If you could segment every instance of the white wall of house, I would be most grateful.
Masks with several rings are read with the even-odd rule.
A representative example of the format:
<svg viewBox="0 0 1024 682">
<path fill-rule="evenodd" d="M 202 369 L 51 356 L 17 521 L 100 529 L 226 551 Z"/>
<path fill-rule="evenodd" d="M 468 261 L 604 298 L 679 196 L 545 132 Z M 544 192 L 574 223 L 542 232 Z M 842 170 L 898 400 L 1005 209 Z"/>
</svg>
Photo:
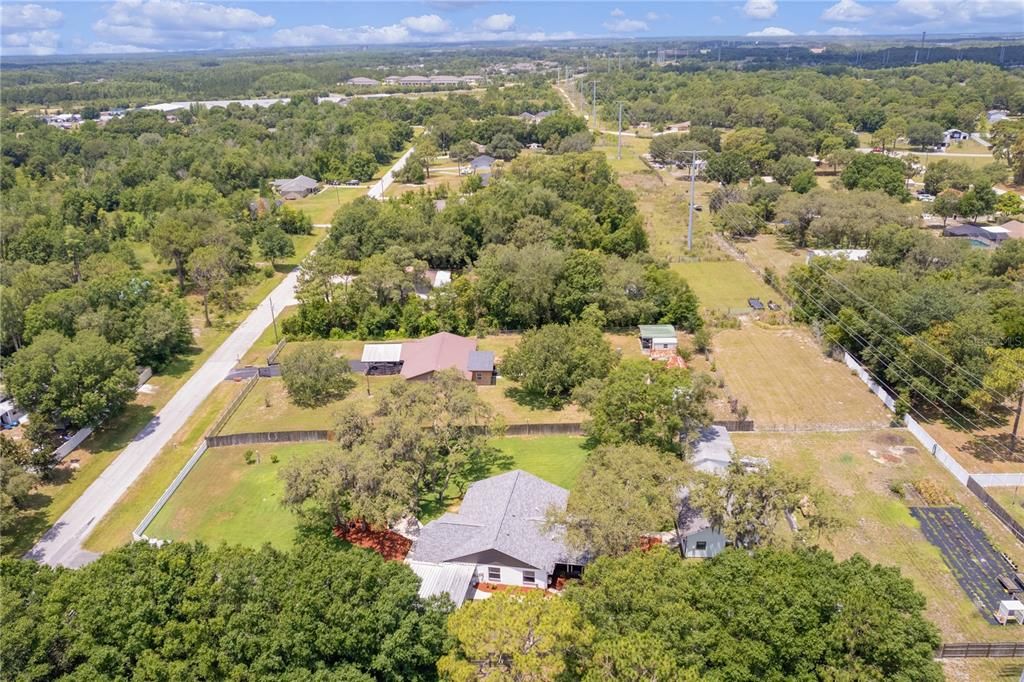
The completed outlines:
<svg viewBox="0 0 1024 682">
<path fill-rule="evenodd" d="M 477 580 L 481 582 L 498 583 L 508 585 L 546 588 L 548 581 L 548 576 L 543 570 L 533 570 L 534 582 L 530 583 L 524 580 L 524 575 L 531 572 L 531 569 L 515 568 L 493 564 L 479 564 L 476 569 Z M 489 569 L 500 569 L 500 579 L 494 579 Z"/>
<path fill-rule="evenodd" d="M 697 532 L 685 537 L 684 544 L 685 549 L 684 553 L 687 558 L 711 558 L 722 552 L 725 548 L 726 540 L 722 534 L 714 530 L 709 528 Z"/>
</svg>

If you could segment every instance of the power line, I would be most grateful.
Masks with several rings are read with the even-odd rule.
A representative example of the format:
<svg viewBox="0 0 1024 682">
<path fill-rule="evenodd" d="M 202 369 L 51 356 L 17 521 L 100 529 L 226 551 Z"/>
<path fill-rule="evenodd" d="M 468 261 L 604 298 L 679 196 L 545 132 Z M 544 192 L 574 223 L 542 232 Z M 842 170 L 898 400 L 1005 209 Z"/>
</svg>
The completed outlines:
<svg viewBox="0 0 1024 682">
<path fill-rule="evenodd" d="M 824 312 L 832 318 L 836 324 L 843 328 L 850 336 L 859 337 L 857 333 L 847 327 L 839 318 L 820 303 L 812 298 L 813 302 Z M 896 391 L 869 368 L 862 365 L 865 370 L 876 382 L 890 393 L 898 395 Z M 946 412 L 937 403 L 927 396 L 918 392 L 921 398 L 939 412 Z M 997 458 L 1002 458 L 1002 455 L 984 443 L 979 443 L 983 448 Z M 911 376 L 894 366 L 893 368 L 902 380 L 913 380 Z M 907 408 L 923 420 L 927 421 L 926 417 L 908 403 Z M 841 348 L 852 357 L 854 356 L 842 343 L 831 341 Z M 950 404 L 941 398 L 937 399 L 950 409 L 956 411 Z M 964 418 L 966 422 L 976 429 L 979 429 L 978 425 L 968 419 Z M 797 303 L 798 307 L 806 313 L 810 312 L 805 307 Z M 860 341 L 870 347 L 872 345 L 860 337 Z M 801 286 L 791 283 L 803 292 L 807 293 Z M 1013 452 L 1008 450 L 1013 459 Z"/>
<path fill-rule="evenodd" d="M 855 331 L 849 328 L 838 316 L 817 300 L 805 289 L 791 280 L 790 284 L 800 290 L 804 294 L 837 325 L 853 338 L 869 348 L 877 351 L 881 350 Z M 981 426 L 958 411 L 946 400 L 937 396 L 937 400 L 948 409 L 944 409 L 927 395 L 919 391 L 915 391 L 924 401 L 941 413 L 955 412 L 962 420 L 976 430 L 982 430 Z M 887 370 L 892 370 L 900 378 L 912 385 L 914 377 L 894 363 L 892 358 L 883 353 L 878 353 L 883 359 L 888 360 Z M 878 384 L 884 387 L 891 393 L 897 393 L 874 372 L 867 367 L 862 365 L 867 372 L 875 379 Z M 979 443 L 983 448 L 996 457 L 1002 457 L 999 453 L 984 443 Z M 909 404 L 908 409 L 913 410 L 923 421 L 928 419 Z M 832 341 L 850 355 L 855 356 L 840 342 Z M 811 312 L 797 302 L 796 306 L 806 313 Z M 1015 454 L 1007 448 L 1012 459 Z"/>
</svg>

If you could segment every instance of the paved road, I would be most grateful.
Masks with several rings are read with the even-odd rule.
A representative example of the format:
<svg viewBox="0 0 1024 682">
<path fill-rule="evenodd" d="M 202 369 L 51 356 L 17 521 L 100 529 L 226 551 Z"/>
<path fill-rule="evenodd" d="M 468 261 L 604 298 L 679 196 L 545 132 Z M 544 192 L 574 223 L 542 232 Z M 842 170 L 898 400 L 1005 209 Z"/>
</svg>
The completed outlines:
<svg viewBox="0 0 1024 682">
<path fill-rule="evenodd" d="M 287 306 L 296 304 L 295 290 L 298 274 L 297 268 L 287 275 L 284 279 L 216 350 L 94 482 L 82 494 L 25 556 L 52 566 L 80 567 L 98 556 L 83 549 L 82 543 L 95 526 L 110 510 L 187 421 L 217 385 L 227 377 L 241 358 L 271 323 L 271 301 L 277 314 Z M 394 174 L 402 168 L 412 152 L 411 147 L 381 179 L 368 190 L 368 195 L 380 200 L 394 180 Z"/>
</svg>

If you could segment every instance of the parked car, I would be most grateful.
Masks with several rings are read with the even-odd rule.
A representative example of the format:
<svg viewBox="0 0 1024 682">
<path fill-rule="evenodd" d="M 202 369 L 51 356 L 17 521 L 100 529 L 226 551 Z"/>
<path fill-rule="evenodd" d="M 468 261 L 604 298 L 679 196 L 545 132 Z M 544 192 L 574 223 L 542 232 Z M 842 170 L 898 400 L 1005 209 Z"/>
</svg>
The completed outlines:
<svg viewBox="0 0 1024 682">
<path fill-rule="evenodd" d="M 935 196 L 925 192 L 919 192 L 917 196 L 918 200 L 922 202 L 932 202 L 935 200 Z"/>
<path fill-rule="evenodd" d="M 355 179 L 351 179 L 344 183 L 348 186 L 359 186 L 359 181 Z"/>
</svg>

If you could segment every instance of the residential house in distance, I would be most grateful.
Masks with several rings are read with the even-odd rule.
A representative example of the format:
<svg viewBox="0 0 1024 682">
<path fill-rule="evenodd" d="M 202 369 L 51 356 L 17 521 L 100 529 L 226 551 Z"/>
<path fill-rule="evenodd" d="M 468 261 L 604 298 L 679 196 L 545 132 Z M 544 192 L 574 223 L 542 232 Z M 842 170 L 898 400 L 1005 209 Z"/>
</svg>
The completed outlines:
<svg viewBox="0 0 1024 682">
<path fill-rule="evenodd" d="M 1000 226 L 1006 232 L 1008 239 L 1024 239 L 1024 222 L 1017 220 L 1011 220 L 1004 223 Z"/>
<path fill-rule="evenodd" d="M 476 157 L 469 162 L 470 168 L 475 172 L 489 172 L 491 168 L 497 160 L 493 157 L 485 154 Z"/>
<path fill-rule="evenodd" d="M 670 133 L 688 133 L 690 129 L 691 125 L 690 121 L 686 121 L 684 122 L 670 124 L 665 127 L 665 132 Z"/>
<path fill-rule="evenodd" d="M 654 357 L 675 355 L 678 344 L 676 331 L 672 325 L 664 324 L 639 325 L 639 338 L 641 349 L 645 354 Z"/>
<path fill-rule="evenodd" d="M 371 78 L 363 77 L 353 77 L 344 82 L 347 85 L 361 87 L 375 87 L 380 85 L 380 81 Z"/>
<path fill-rule="evenodd" d="M 815 258 L 833 258 L 841 260 L 856 261 L 865 261 L 871 252 L 867 249 L 811 249 L 807 251 L 806 262 L 808 263 Z"/>
<path fill-rule="evenodd" d="M 405 561 L 422 580 L 420 595 L 424 597 L 446 592 L 457 605 L 473 597 L 475 584 L 484 583 L 543 589 L 553 585 L 559 576 L 577 577 L 582 574 L 584 558 L 577 556 L 566 547 L 557 530 L 545 532 L 544 525 L 549 509 L 565 510 L 569 495 L 568 491 L 521 470 L 514 470 L 471 484 L 467 490 L 458 511 L 447 513 L 422 527 Z"/>
<path fill-rule="evenodd" d="M 966 140 L 970 138 L 969 133 L 956 129 L 949 129 L 943 132 L 944 141 L 942 145 L 947 146 L 952 143 Z"/>
<path fill-rule="evenodd" d="M 283 199 L 289 200 L 302 198 L 314 192 L 318 189 L 319 183 L 315 180 L 307 176 L 301 175 L 292 179 L 282 179 L 274 180 L 271 184 Z"/>
<path fill-rule="evenodd" d="M 541 111 L 535 114 L 527 112 L 522 113 L 517 117 L 531 124 L 536 124 L 543 120 L 554 113 L 550 111 Z"/>
<path fill-rule="evenodd" d="M 429 296 L 429 292 L 433 289 L 441 287 L 451 283 L 451 271 L 447 270 L 427 269 L 424 273 L 422 282 L 417 283 L 416 288 L 416 292 L 419 297 L 425 299 Z M 439 209 L 435 206 L 435 210 L 439 210 L 443 210 L 443 206 Z M 440 202 L 445 200 L 436 200 Z"/>
<path fill-rule="evenodd" d="M 974 240 L 983 240 L 993 244 L 997 244 L 1010 238 L 1010 233 L 1008 229 L 1001 226 L 981 225 L 970 223 L 963 223 L 958 225 L 953 225 L 946 227 L 943 231 L 943 235 L 949 237 L 965 237 Z"/>
<path fill-rule="evenodd" d="M 0 428 L 7 429 L 16 427 L 27 417 L 26 412 L 20 409 L 11 398 L 7 398 L 0 401 Z"/>
</svg>

